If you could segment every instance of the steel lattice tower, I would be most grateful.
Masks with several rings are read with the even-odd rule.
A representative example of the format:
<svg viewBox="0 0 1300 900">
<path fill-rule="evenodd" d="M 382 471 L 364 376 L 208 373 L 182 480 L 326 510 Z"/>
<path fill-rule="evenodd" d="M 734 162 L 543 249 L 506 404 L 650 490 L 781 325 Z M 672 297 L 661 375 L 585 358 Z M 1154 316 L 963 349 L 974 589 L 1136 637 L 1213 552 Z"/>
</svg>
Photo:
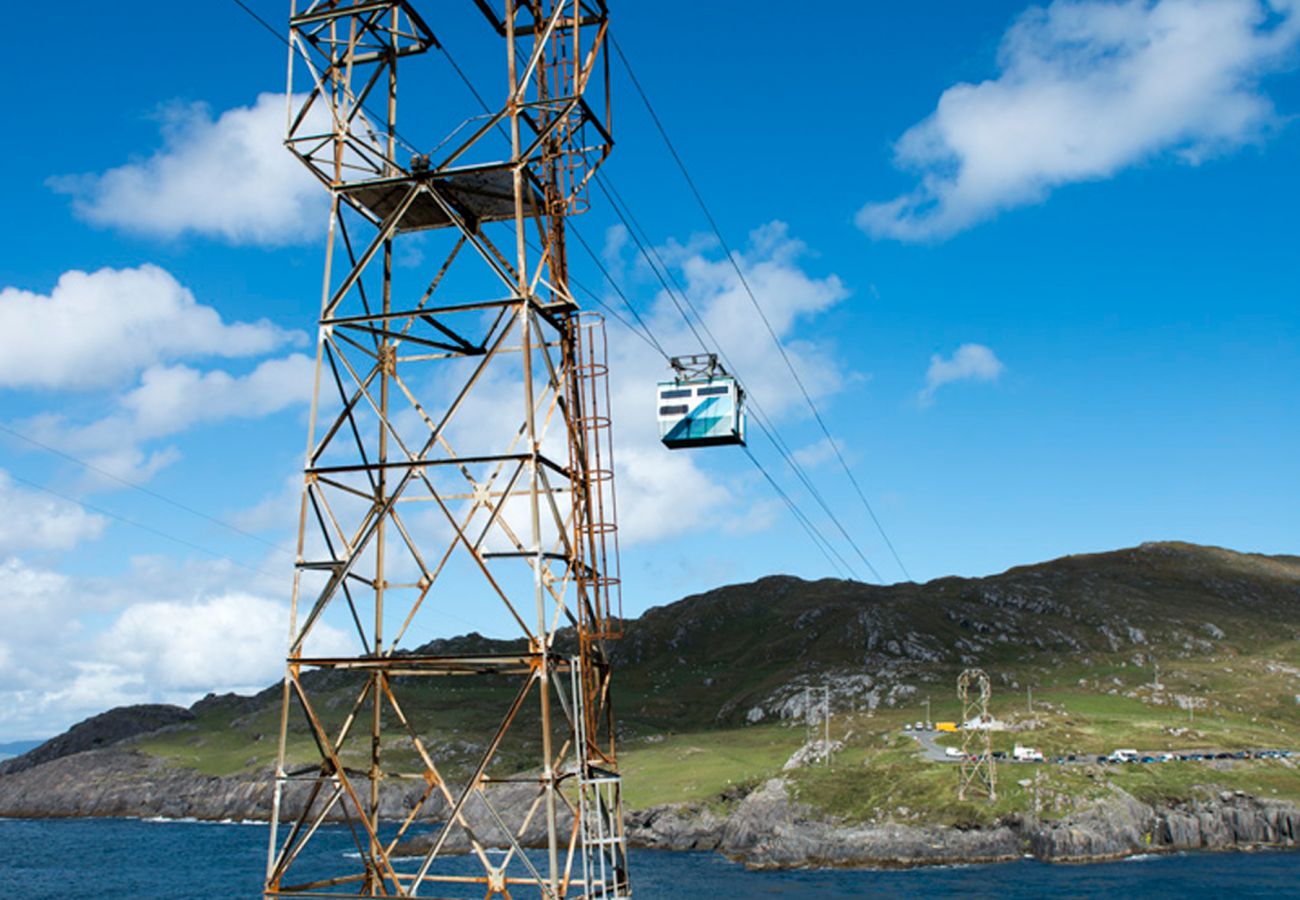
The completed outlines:
<svg viewBox="0 0 1300 900">
<path fill-rule="evenodd" d="M 291 11 L 288 147 L 328 189 L 331 200 L 313 401 L 307 452 L 265 894 L 269 897 L 471 896 L 620 897 L 629 895 L 606 643 L 622 629 L 603 323 L 580 311 L 568 287 L 565 217 L 585 209 L 588 181 L 610 151 L 606 4 L 600 0 L 475 0 L 435 7 L 445 18 L 455 6 L 486 18 L 484 34 L 502 54 L 504 99 L 485 115 L 463 115 L 441 142 L 412 146 L 398 124 L 398 68 L 416 111 L 400 127 L 425 127 L 466 91 L 437 72 L 439 40 L 413 0 L 296 0 Z M 517 642 L 435 642 L 407 652 L 430 635 L 460 628 L 461 616 L 492 607 L 511 625 Z M 354 837 L 356 863 L 336 854 L 339 871 L 313 869 L 303 849 L 341 819 Z M 424 831 L 422 855 L 401 862 L 393 853 L 399 842 Z M 346 632 L 351 651 L 314 651 Z"/>
<path fill-rule="evenodd" d="M 958 799 L 964 801 L 969 793 L 983 795 L 991 801 L 996 801 L 996 770 L 991 751 L 991 719 L 988 709 L 991 692 L 991 683 L 987 674 L 981 668 L 965 669 L 958 677 L 957 689 L 962 711 L 962 756 L 959 768 Z M 977 722 L 979 727 L 971 729 L 971 722 Z"/>
</svg>

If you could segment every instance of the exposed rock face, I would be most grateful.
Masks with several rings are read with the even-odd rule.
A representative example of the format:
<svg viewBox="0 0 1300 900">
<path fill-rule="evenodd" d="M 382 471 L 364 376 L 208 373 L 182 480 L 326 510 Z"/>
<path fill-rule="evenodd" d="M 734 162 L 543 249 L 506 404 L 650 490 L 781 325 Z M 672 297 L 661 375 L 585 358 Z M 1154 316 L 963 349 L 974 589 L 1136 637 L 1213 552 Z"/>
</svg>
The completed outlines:
<svg viewBox="0 0 1300 900">
<path fill-rule="evenodd" d="M 1300 807 L 1226 791 L 1207 799 L 1151 807 L 1120 791 L 1082 811 L 1054 821 L 1025 821 L 1014 817 L 987 828 L 957 828 L 945 826 L 853 825 L 824 821 L 790 797 L 784 780 L 776 777 L 735 802 L 727 814 L 708 807 L 662 806 L 628 813 L 627 832 L 632 845 L 668 850 L 715 850 L 755 868 L 819 866 L 870 866 L 897 867 L 1010 860 L 1028 853 L 1044 861 L 1085 862 L 1165 850 L 1220 850 L 1268 846 L 1295 847 L 1300 841 Z M 270 774 L 219 778 L 176 767 L 125 746 L 74 754 L 0 778 L 0 816 L 44 817 L 119 816 L 248 820 L 269 818 L 272 793 Z M 449 809 L 439 796 L 424 805 L 403 849 L 412 855 L 430 848 Z M 490 787 L 492 802 L 506 821 L 518 821 L 537 796 L 537 788 L 524 782 Z M 509 846 L 482 802 L 472 797 L 462 812 L 477 838 L 488 846 Z M 390 819 L 402 819 L 418 799 L 420 786 L 384 784 L 380 815 Z M 296 816 L 308 800 L 307 783 L 289 784 L 283 801 L 287 815 Z M 542 816 L 535 815 L 520 843 L 539 847 L 545 839 Z M 449 852 L 469 849 L 463 828 L 450 832 Z M 369 791 L 365 779 L 356 779 L 357 791 Z M 562 829 L 571 824 L 562 810 Z"/>
<path fill-rule="evenodd" d="M 192 770 L 175 767 L 142 752 L 123 748 L 109 748 L 60 757 L 50 762 L 0 777 L 0 815 L 29 817 L 124 816 L 161 816 L 170 818 L 235 819 L 266 818 L 270 808 L 270 781 L 206 776 Z"/>
<path fill-rule="evenodd" d="M 194 818 L 208 820 L 269 820 L 273 796 L 272 773 L 220 778 L 173 766 L 138 750 L 120 747 L 71 755 L 0 778 L 0 816 L 43 818 L 82 817 L 137 817 Z M 488 792 L 494 807 L 505 821 L 520 821 L 539 793 L 537 787 L 525 783 L 492 785 Z M 437 836 L 436 824 L 446 818 L 450 807 L 439 794 L 422 804 L 410 834 L 410 852 L 422 852 Z M 380 794 L 380 816 L 390 820 L 403 820 L 419 801 L 424 785 L 404 782 L 383 784 Z M 471 797 L 461 814 L 476 836 L 487 846 L 508 846 L 508 841 L 481 800 Z M 304 781 L 288 783 L 281 802 L 285 817 L 296 818 L 310 800 L 310 784 Z M 539 845 L 545 840 L 545 819 L 535 814 L 523 838 L 524 845 Z M 464 829 L 453 829 L 449 849 L 466 850 L 469 844 Z M 362 797 L 369 796 L 369 780 L 353 775 L 354 790 Z M 342 809 L 337 803 L 327 814 L 327 819 L 342 819 Z M 571 818 L 561 809 L 561 828 L 571 827 Z M 317 810 L 327 797 L 316 798 Z"/>
<path fill-rule="evenodd" d="M 895 867 L 1005 861 L 1028 854 L 1048 862 L 1088 862 L 1166 850 L 1222 850 L 1269 846 L 1295 847 L 1300 839 L 1300 807 L 1226 792 L 1214 800 L 1192 801 L 1155 809 L 1121 792 L 1076 815 L 1057 821 L 1029 822 L 1014 817 L 989 828 L 884 825 L 872 826 L 839 825 L 810 817 L 809 811 L 790 799 L 783 781 L 775 778 L 741 801 L 728 818 L 706 808 L 658 807 L 628 816 L 628 835 L 634 845 L 676 850 L 717 850 L 752 867 L 853 866 Z"/>
</svg>

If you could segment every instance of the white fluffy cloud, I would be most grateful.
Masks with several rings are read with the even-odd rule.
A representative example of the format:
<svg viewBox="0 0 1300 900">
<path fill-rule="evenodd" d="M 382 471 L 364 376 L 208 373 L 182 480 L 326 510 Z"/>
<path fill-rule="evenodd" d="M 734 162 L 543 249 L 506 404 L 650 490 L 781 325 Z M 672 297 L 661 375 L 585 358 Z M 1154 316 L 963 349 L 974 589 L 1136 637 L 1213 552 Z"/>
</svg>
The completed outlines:
<svg viewBox="0 0 1300 900">
<path fill-rule="evenodd" d="M 104 269 L 91 273 L 72 270 L 62 275 L 48 296 L 10 287 L 0 288 L 0 388 L 89 389 L 111 386 L 148 365 L 183 357 L 206 356 L 239 357 L 263 354 L 302 336 L 282 330 L 267 321 L 226 324 L 214 308 L 202 304 L 168 272 L 151 264 L 129 269 Z"/>
<path fill-rule="evenodd" d="M 7 555 L 28 550 L 67 550 L 84 541 L 100 537 L 108 522 L 101 516 L 93 514 L 76 504 L 48 495 L 25 489 L 16 484 L 7 472 L 0 470 L 0 538 L 0 554 Z"/>
<path fill-rule="evenodd" d="M 998 53 L 999 77 L 976 84 L 957 84 L 944 92 L 934 113 L 905 133 L 895 147 L 897 166 L 918 172 L 921 184 L 912 192 L 861 208 L 857 223 L 872 236 L 904 240 L 940 239 L 1013 207 L 1041 201 L 1058 185 L 1111 177 L 1125 167 L 1170 152 L 1190 163 L 1258 139 L 1278 118 L 1258 83 L 1263 75 L 1295 65 L 1295 49 L 1300 36 L 1300 4 L 1295 0 L 1058 0 L 1046 8 L 1032 7 L 1019 17 L 1004 36 Z"/>
<path fill-rule="evenodd" d="M 286 96 L 264 93 L 251 106 L 229 109 L 214 118 L 207 104 L 174 105 L 161 113 L 163 147 L 145 161 L 126 164 L 99 174 L 60 177 L 50 182 L 56 190 L 73 195 L 75 212 L 91 223 L 155 237 L 172 238 L 190 233 L 222 239 L 234 244 L 282 245 L 316 239 L 324 226 L 328 194 L 283 144 L 286 122 Z"/>
<path fill-rule="evenodd" d="M 54 733 L 81 719 L 116 705 L 150 702 L 188 704 L 210 691 L 250 691 L 263 688 L 281 675 L 288 636 L 288 603 L 275 597 L 287 588 L 288 577 L 263 580 L 222 561 L 180 562 L 159 558 L 134 558 L 127 573 L 110 576 L 71 576 L 11 558 L 0 563 L 6 589 L 0 597 L 0 678 L 0 739 L 21 739 Z M 311 653 L 331 654 L 351 650 L 347 634 L 324 622 L 316 628 Z"/>
<path fill-rule="evenodd" d="M 939 353 L 932 356 L 926 375 L 926 385 L 921 391 L 918 398 L 923 406 L 932 402 L 936 391 L 945 384 L 961 381 L 996 381 L 1006 368 L 989 347 L 979 344 L 967 343 L 959 346 L 950 358 L 945 359 Z"/>
<path fill-rule="evenodd" d="M 186 365 L 154 366 L 143 372 L 138 386 L 115 399 L 113 412 L 87 425 L 74 425 L 58 414 L 43 414 L 18 425 L 21 431 L 39 440 L 89 457 L 88 462 L 120 478 L 141 482 L 180 457 L 172 447 L 147 452 L 144 446 L 147 442 L 174 435 L 200 424 L 242 418 L 256 418 L 308 403 L 313 383 L 314 361 L 301 353 L 263 361 L 247 374 L 236 376 L 220 370 L 200 371 Z"/>
<path fill-rule="evenodd" d="M 283 674 L 283 662 L 288 642 L 288 610 L 285 604 L 245 593 L 234 592 L 190 602 L 168 601 L 141 602 L 128 607 L 98 640 L 99 657 L 118 670 L 174 691 L 205 693 L 218 685 L 225 690 L 258 691 Z M 328 653 L 350 649 L 328 625 L 312 633 L 327 642 L 312 650 Z"/>
</svg>

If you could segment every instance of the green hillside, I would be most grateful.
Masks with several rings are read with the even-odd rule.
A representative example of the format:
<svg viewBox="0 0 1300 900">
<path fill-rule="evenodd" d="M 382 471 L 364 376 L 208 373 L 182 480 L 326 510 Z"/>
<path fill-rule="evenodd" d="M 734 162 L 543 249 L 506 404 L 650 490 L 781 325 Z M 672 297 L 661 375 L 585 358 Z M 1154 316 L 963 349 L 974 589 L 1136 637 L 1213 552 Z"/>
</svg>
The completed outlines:
<svg viewBox="0 0 1300 900">
<path fill-rule="evenodd" d="M 994 680 L 993 714 L 1024 731 L 997 735 L 997 747 L 1024 739 L 1051 755 L 1104 753 L 1125 745 L 1147 749 L 1300 747 L 1300 558 L 1255 555 L 1183 544 L 1164 543 L 1019 567 L 996 576 L 879 587 L 831 579 L 809 582 L 781 575 L 722 588 L 650 610 L 627 625 L 627 637 L 613 647 L 626 788 L 633 807 L 675 801 L 722 802 L 728 791 L 773 775 L 803 742 L 804 687 L 829 685 L 834 702 L 833 738 L 844 743 L 833 767 L 805 769 L 793 776 L 804 798 L 840 817 L 861 818 L 881 809 L 927 810 L 943 804 L 952 817 L 950 768 L 920 761 L 901 725 L 925 718 L 921 702 L 929 696 L 934 720 L 956 718 L 955 677 L 967 664 L 984 667 Z M 280 691 L 274 687 L 254 697 L 212 697 L 192 707 L 193 718 L 131 740 L 146 752 L 212 775 L 264 770 L 275 761 Z M 506 702 L 509 684 L 479 679 L 409 680 L 400 685 L 401 702 L 448 772 L 463 771 L 475 760 Z M 1217 783 L 1300 797 L 1300 781 L 1290 764 L 1261 762 L 1216 774 Z M 1150 796 L 1184 791 L 1206 771 L 1170 763 L 1158 770 L 1107 774 Z M 324 717 L 336 728 L 351 710 L 361 682 L 334 672 L 312 676 Z M 1080 773 L 1058 771 L 1039 777 L 1039 803 L 1045 795 L 1087 793 Z M 305 765 L 319 758 L 305 728 L 294 724 L 290 755 Z M 502 650 L 511 645 L 471 635 L 424 649 Z M 395 736 L 383 750 L 391 765 L 417 765 L 412 741 Z M 522 743 L 504 748 L 502 768 L 532 766 L 536 749 Z M 1002 807 L 1022 808 L 1031 800 L 1009 775 Z M 344 761 L 362 768 L 367 748 L 358 740 Z"/>
</svg>

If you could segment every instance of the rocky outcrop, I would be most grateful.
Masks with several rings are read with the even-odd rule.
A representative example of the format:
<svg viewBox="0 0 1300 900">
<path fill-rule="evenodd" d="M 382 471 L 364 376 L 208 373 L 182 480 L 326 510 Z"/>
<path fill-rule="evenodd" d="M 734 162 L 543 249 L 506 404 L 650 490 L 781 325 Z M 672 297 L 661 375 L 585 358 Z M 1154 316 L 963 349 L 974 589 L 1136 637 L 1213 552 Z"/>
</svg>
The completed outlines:
<svg viewBox="0 0 1300 900">
<path fill-rule="evenodd" d="M 903 867 L 1010 860 L 1027 854 L 1051 862 L 1087 862 L 1160 851 L 1242 849 L 1268 846 L 1293 847 L 1300 843 L 1300 806 L 1234 792 L 1219 792 L 1200 799 L 1157 805 L 1144 804 L 1119 789 L 1075 814 L 1056 820 L 1027 820 L 1012 816 L 987 828 L 888 824 L 862 825 L 827 821 L 791 798 L 784 778 L 773 778 L 746 795 L 726 798 L 720 806 L 671 805 L 629 812 L 626 831 L 631 845 L 668 850 L 717 851 L 757 869 L 830 866 Z M 40 817 L 119 816 L 244 820 L 267 819 L 272 803 L 271 775 L 214 777 L 172 765 L 127 746 L 68 755 L 0 778 L 0 816 Z M 493 785 L 488 789 L 493 809 L 505 822 L 523 821 L 538 796 L 537 787 L 524 781 Z M 423 853 L 436 840 L 449 809 L 439 795 L 424 803 L 403 849 L 410 854 Z M 463 818 L 477 839 L 487 846 L 507 846 L 510 842 L 483 801 L 473 796 L 463 809 Z M 387 782 L 381 791 L 381 817 L 402 819 L 419 800 L 423 785 Z M 288 784 L 282 801 L 288 816 L 297 816 L 311 799 L 309 780 Z M 538 847 L 544 840 L 543 817 L 534 813 L 520 843 Z M 465 828 L 450 829 L 446 849 L 457 853 L 470 847 Z M 354 788 L 363 796 L 368 793 L 368 781 L 353 775 Z M 561 807 L 562 829 L 572 824 Z M 336 805 L 327 816 L 337 819 L 342 812 Z"/>
<path fill-rule="evenodd" d="M 938 827 L 882 826 L 847 826 L 813 817 L 808 809 L 791 801 L 783 779 L 772 779 L 738 803 L 728 816 L 723 816 L 710 808 L 662 807 L 629 814 L 627 824 L 629 840 L 634 845 L 673 850 L 715 850 L 755 868 L 787 868 L 811 866 L 913 866 L 962 862 L 989 862 L 1015 859 L 1023 853 L 1019 835 L 1010 827 L 965 830 Z"/>
<path fill-rule="evenodd" d="M 742 801 L 726 817 L 711 808 L 659 807 L 628 816 L 628 837 L 634 845 L 676 850 L 715 850 L 755 868 L 788 868 L 810 866 L 912 867 L 937 864 L 995 862 L 1029 855 L 1048 862 L 1089 862 L 1160 851 L 1245 849 L 1265 846 L 1294 847 L 1300 839 L 1300 809 L 1295 805 L 1226 792 L 1210 798 L 1152 807 L 1119 790 L 1074 816 L 1054 821 L 1031 821 L 1012 816 L 988 828 L 961 828 L 945 826 L 857 825 L 827 822 L 791 800 L 782 779 L 772 779 Z"/>
<path fill-rule="evenodd" d="M 38 818 L 93 817 L 154 817 L 209 820 L 267 820 L 271 812 L 274 780 L 270 771 L 254 775 L 214 776 L 175 766 L 127 746 L 71 755 L 0 778 L 0 816 Z M 403 820 L 418 803 L 420 808 L 410 834 L 410 852 L 421 852 L 437 838 L 437 824 L 447 818 L 449 807 L 440 793 L 421 803 L 424 784 L 410 782 L 383 783 L 380 793 L 380 816 L 389 820 Z M 523 781 L 491 785 L 487 790 L 494 811 L 506 822 L 523 822 L 538 793 L 538 788 Z M 473 796 L 462 811 L 461 818 L 480 841 L 488 846 L 506 846 L 510 842 L 483 801 Z M 285 817 L 296 818 L 310 802 L 318 812 L 328 801 L 328 790 L 313 797 L 311 776 L 287 784 L 281 801 Z M 523 836 L 523 844 L 540 845 L 545 837 L 543 816 L 533 815 Z M 453 828 L 448 848 L 459 852 L 470 847 L 466 830 Z M 352 773 L 350 780 L 358 797 L 369 796 L 369 779 Z M 345 799 L 325 812 L 328 820 L 342 819 Z M 562 806 L 560 816 L 562 829 L 572 825 Z"/>
</svg>

